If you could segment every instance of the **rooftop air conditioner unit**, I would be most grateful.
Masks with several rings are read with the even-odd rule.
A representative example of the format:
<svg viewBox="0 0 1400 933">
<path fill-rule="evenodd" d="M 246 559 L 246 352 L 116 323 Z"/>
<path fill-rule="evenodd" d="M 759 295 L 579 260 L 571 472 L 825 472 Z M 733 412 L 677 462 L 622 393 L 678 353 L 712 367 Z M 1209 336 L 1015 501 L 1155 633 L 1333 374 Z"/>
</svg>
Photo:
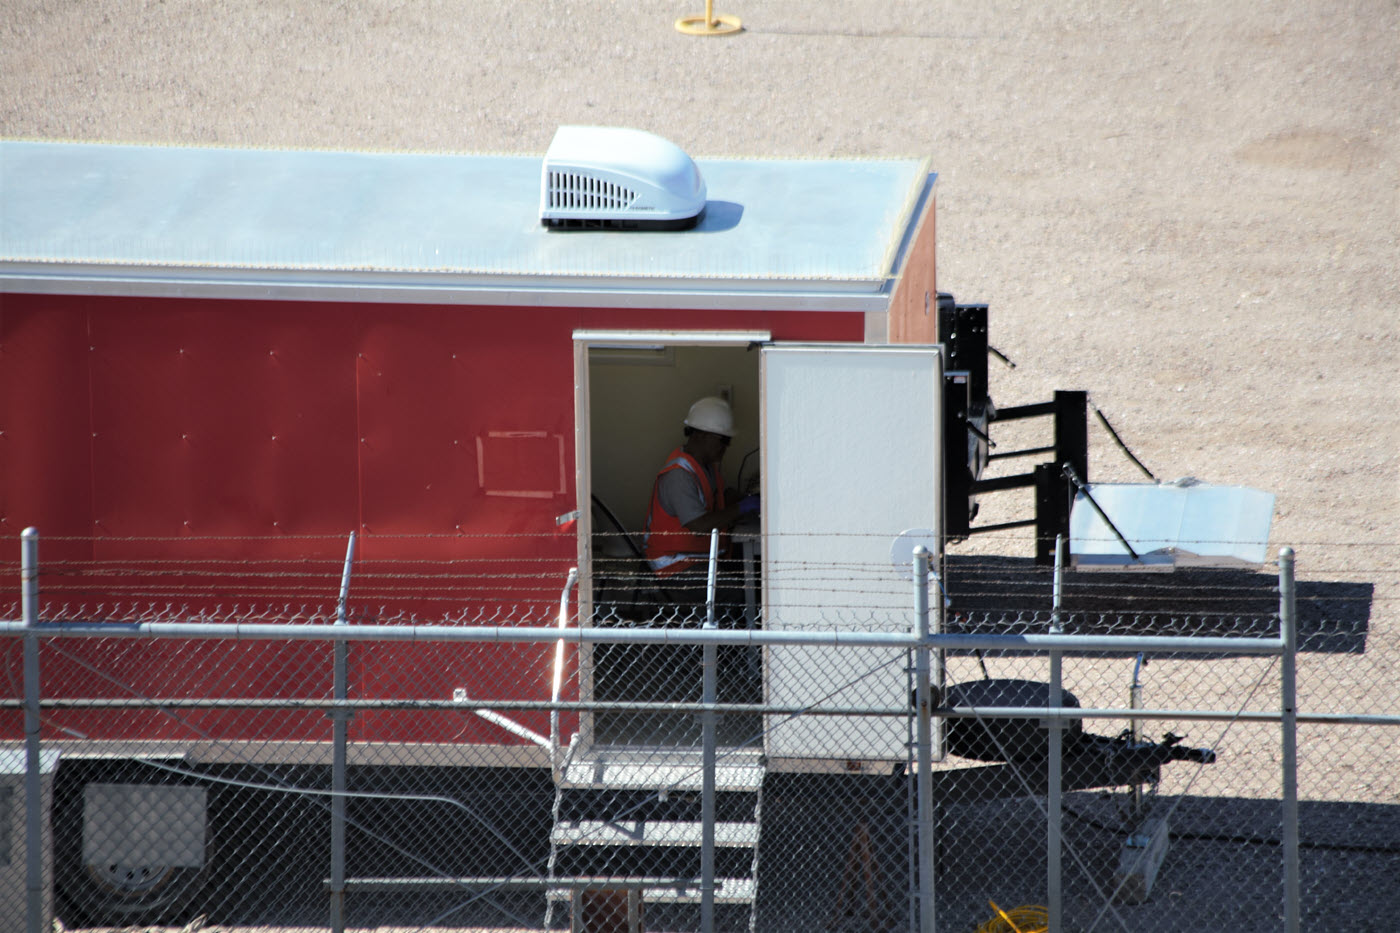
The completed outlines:
<svg viewBox="0 0 1400 933">
<path fill-rule="evenodd" d="M 676 145 L 651 133 L 627 128 L 559 126 L 544 159 L 541 180 L 540 223 L 554 228 L 683 229 L 694 226 L 704 212 L 707 187 L 695 162 Z"/>
</svg>

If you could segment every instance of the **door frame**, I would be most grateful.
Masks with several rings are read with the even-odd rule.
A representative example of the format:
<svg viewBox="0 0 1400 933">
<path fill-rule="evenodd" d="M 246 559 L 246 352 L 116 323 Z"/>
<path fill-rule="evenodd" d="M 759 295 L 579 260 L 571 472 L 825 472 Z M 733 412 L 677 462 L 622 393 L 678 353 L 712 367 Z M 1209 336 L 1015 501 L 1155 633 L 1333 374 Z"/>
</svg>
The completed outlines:
<svg viewBox="0 0 1400 933">
<path fill-rule="evenodd" d="M 590 351 L 597 349 L 629 350 L 676 347 L 743 347 L 772 343 L 771 332 L 764 330 L 704 330 L 581 329 L 573 331 L 574 371 L 575 479 L 577 518 L 576 534 L 578 575 L 577 594 L 577 618 L 580 628 L 592 623 L 594 598 L 592 568 L 592 454 L 590 388 Z M 578 654 L 580 698 L 591 698 L 593 691 L 592 651 L 590 644 L 580 643 Z M 586 750 L 594 745 L 594 716 L 584 711 L 579 718 L 578 746 Z"/>
</svg>

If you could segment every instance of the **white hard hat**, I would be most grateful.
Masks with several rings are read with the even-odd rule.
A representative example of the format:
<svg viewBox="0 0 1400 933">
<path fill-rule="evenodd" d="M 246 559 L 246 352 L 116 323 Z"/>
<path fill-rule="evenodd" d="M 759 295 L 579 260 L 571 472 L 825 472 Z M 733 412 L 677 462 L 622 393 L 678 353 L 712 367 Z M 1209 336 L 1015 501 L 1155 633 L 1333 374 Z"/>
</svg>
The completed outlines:
<svg viewBox="0 0 1400 933">
<path fill-rule="evenodd" d="M 688 427 L 728 437 L 733 437 L 733 418 L 730 406 L 724 399 L 717 397 L 705 397 L 695 402 L 691 407 L 683 423 Z"/>
</svg>

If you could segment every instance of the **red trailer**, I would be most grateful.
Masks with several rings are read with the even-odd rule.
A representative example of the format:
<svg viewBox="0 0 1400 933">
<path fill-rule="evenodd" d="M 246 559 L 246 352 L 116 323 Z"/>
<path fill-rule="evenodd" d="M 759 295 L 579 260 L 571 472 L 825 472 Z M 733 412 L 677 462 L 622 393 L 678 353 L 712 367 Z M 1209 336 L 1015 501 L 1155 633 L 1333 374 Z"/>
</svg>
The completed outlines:
<svg viewBox="0 0 1400 933">
<path fill-rule="evenodd" d="M 1034 485 L 1034 524 L 1040 560 L 1070 524 L 1071 484 L 1088 483 L 1084 392 L 997 412 L 987 398 L 985 305 L 958 305 L 935 287 L 935 177 L 922 160 L 694 160 L 666 141 L 637 131 L 566 126 L 541 157 L 194 148 L 0 141 L 0 528 L 17 554 L 21 528 L 40 530 L 43 620 L 331 621 L 348 538 L 358 542 L 346 622 L 550 625 L 571 604 L 578 626 L 634 625 L 616 567 L 645 567 L 617 551 L 643 530 L 656 470 L 681 439 L 681 418 L 698 397 L 725 397 L 736 419 L 727 479 L 756 478 L 763 509 L 742 536 L 744 624 L 771 629 L 908 631 L 912 594 L 907 561 L 917 543 L 941 562 L 944 541 L 970 535 L 977 494 Z M 78 918 L 113 923 L 160 913 L 208 882 L 211 839 L 235 839 L 247 815 L 212 800 L 205 783 L 274 777 L 294 789 L 320 786 L 337 755 L 321 702 L 342 694 L 333 642 L 150 640 L 127 652 L 99 640 L 67 639 L 44 656 L 42 696 L 74 701 L 44 719 L 41 740 L 62 750 L 53 808 L 58 894 Z M 675 714 L 478 712 L 472 701 L 539 703 L 565 679 L 564 700 L 650 700 L 648 684 L 675 676 L 633 652 L 625 670 L 600 648 L 451 644 L 429 657 L 415 646 L 388 641 L 354 652 L 344 675 L 355 701 L 432 701 L 411 717 L 364 707 L 345 725 L 349 760 L 367 787 L 420 771 L 507 771 L 554 793 L 554 822 L 540 833 L 554 884 L 559 849 L 626 843 L 604 824 L 558 822 L 562 793 L 671 789 L 695 778 L 693 721 Z M 771 644 L 747 661 L 743 703 L 766 705 L 752 746 L 728 726 L 721 791 L 760 794 L 765 773 L 908 776 L 908 718 L 909 674 L 886 650 Z M 1246 490 L 1174 505 L 1171 533 L 1161 532 L 1162 503 L 1181 488 L 1106 487 L 1128 537 L 1089 498 L 1073 554 L 1083 567 L 1170 567 L 1182 552 L 1260 562 L 1273 500 Z M 1054 454 L 1033 472 L 984 480 L 990 420 L 1053 416 L 1055 445 L 998 455 Z M 1099 768 L 1080 784 L 1133 783 L 1183 751 L 1098 738 L 1080 750 Z M 753 850 L 751 873 L 724 881 L 727 902 L 754 905 L 761 805 L 755 799 L 725 844 Z M 777 719 L 772 709 L 805 709 L 852 686 L 865 715 Z M 1200 542 L 1247 539 L 1181 517 L 1228 515 L 1257 538 L 1248 553 L 1213 555 Z M 22 711 L 0 709 L 0 753 L 25 741 Z M 700 845 L 699 824 L 662 826 L 657 848 Z M 243 700 L 304 706 L 255 719 L 237 710 Z M 4 657 L 18 699 L 20 639 L 10 638 Z M 343 864 L 331 874 L 332 899 L 344 892 Z M 654 895 L 695 899 L 675 883 Z M 1131 752 L 1129 769 L 1102 763 Z"/>
<path fill-rule="evenodd" d="M 579 567 L 578 616 L 586 625 L 594 612 L 598 517 L 610 511 L 629 532 L 640 532 L 653 478 L 694 399 L 722 394 L 736 413 L 735 451 L 762 480 L 761 566 L 753 590 L 774 625 L 825 626 L 808 581 L 773 568 L 860 561 L 889 569 L 862 598 L 907 614 L 908 584 L 889 563 L 892 535 L 911 530 L 937 550 L 942 528 L 942 362 L 936 344 L 935 177 L 922 160 L 696 160 L 646 133 L 566 128 L 545 157 L 158 147 L 7 141 L 0 144 L 0 528 L 39 528 L 44 564 L 72 570 L 42 579 L 48 617 L 99 618 L 116 606 L 175 606 L 193 619 L 298 598 L 324 605 L 334 574 L 264 575 L 262 567 L 337 566 L 354 531 L 364 566 L 351 594 L 364 617 L 471 622 L 551 619 L 569 568 Z M 326 696 L 331 666 L 304 660 L 325 646 L 271 643 L 242 646 L 238 665 L 201 663 L 187 646 L 177 664 L 152 665 L 153 644 L 133 669 L 92 675 L 77 644 L 72 662 L 45 669 L 46 689 L 58 695 Z M 223 737 L 216 744 L 193 741 L 155 711 L 115 718 L 96 711 L 65 719 L 65 756 L 122 757 L 134 748 L 200 760 L 308 763 L 326 740 L 322 715 L 279 717 L 275 734 L 243 735 L 217 711 L 200 720 Z M 424 750 L 450 741 L 459 761 L 548 767 L 542 750 L 494 721 L 356 716 L 350 738 L 400 766 L 430 761 Z M 537 698 L 550 672 L 538 649 L 517 651 L 522 676 L 503 680 L 464 651 L 451 664 L 390 676 L 411 661 L 382 646 L 363 681 L 384 684 L 381 696 L 445 697 L 484 681 Z M 817 728 L 765 749 L 769 768 L 906 755 L 903 723 L 870 722 L 880 740 L 856 752 Z M 797 703 L 821 685 L 787 675 L 780 650 L 765 659 L 768 700 Z M 875 689 L 870 701 L 900 703 L 907 686 L 902 672 Z M 120 806 L 160 788 L 104 789 L 101 807 Z M 22 740 L 21 715 L 4 714 L 5 743 Z M 612 741 L 581 722 L 575 744 Z M 544 732 L 546 714 L 520 713 L 520 725 Z M 443 568 L 442 584 L 428 587 L 421 572 L 423 566 Z M 489 559 L 494 572 L 474 577 L 461 569 Z M 183 813 L 178 793 L 160 805 Z"/>
</svg>

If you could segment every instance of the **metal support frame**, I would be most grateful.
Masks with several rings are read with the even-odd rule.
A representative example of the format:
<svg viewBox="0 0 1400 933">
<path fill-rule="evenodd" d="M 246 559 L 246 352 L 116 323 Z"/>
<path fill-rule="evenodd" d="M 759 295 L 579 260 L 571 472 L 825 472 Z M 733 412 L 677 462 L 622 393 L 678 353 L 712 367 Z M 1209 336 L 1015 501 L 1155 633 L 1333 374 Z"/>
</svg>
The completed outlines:
<svg viewBox="0 0 1400 933">
<path fill-rule="evenodd" d="M 1141 558 L 1132 545 L 1117 526 L 1092 495 L 1087 484 L 1070 463 L 1066 462 L 1062 467 L 1064 473 L 1072 485 L 1073 490 L 1083 494 L 1085 500 L 1099 517 L 1109 528 L 1127 552 L 1134 563 L 1139 563 Z"/>
<path fill-rule="evenodd" d="M 1284 646 L 1281 661 L 1281 685 L 1282 805 L 1285 903 L 1284 907 L 1285 933 L 1298 933 L 1300 926 L 1300 884 L 1297 765 L 1297 695 L 1296 672 L 1297 630 L 1293 548 L 1283 547 L 1279 553 L 1279 577 L 1281 636 Z"/>
<path fill-rule="evenodd" d="M 1051 566 L 1055 560 L 1055 542 L 1057 535 L 1068 535 L 1070 507 L 1073 491 L 1070 473 L 1088 483 L 1087 392 L 1056 390 L 1053 401 L 1012 407 L 996 411 L 995 420 L 1001 422 L 1048 416 L 1053 420 L 1054 445 L 991 454 L 989 460 L 1053 453 L 1053 460 L 1032 467 L 1031 472 L 971 481 L 967 492 L 973 495 L 1030 487 L 1035 489 L 1035 519 L 967 529 L 966 534 L 976 534 L 1012 528 L 1034 526 L 1036 530 L 1035 560 L 1038 566 Z M 950 479 L 949 500 L 954 495 Z M 951 433 L 945 441 L 951 443 Z M 948 534 L 956 536 L 951 528 Z"/>
<path fill-rule="evenodd" d="M 932 707 L 929 603 L 928 594 L 930 553 L 923 545 L 914 549 L 914 585 L 916 634 L 921 646 L 916 650 L 917 758 L 918 883 L 918 920 L 920 933 L 935 933 L 936 828 L 933 814 L 932 739 Z"/>
<path fill-rule="evenodd" d="M 562 779 L 562 738 L 560 732 L 559 712 L 557 708 L 550 711 L 549 722 L 549 747 L 552 775 L 557 786 Z M 562 691 L 566 650 L 565 642 L 561 637 L 555 644 L 551 677 L 551 702 L 557 705 Z M 578 568 L 574 567 L 569 570 L 564 588 L 561 593 L 557 626 L 561 632 L 568 627 L 570 594 L 578 582 L 579 577 Z"/>
<path fill-rule="evenodd" d="M 345 896 L 346 878 L 346 836 L 348 773 L 348 722 L 355 715 L 352 709 L 338 708 L 327 712 L 333 723 L 333 743 L 331 816 L 330 925 L 333 933 L 344 933 L 346 922 Z M 338 598 L 336 626 L 348 626 L 348 597 L 356 546 L 356 536 L 353 531 L 349 537 Z M 334 696 L 339 701 L 348 700 L 348 669 L 349 643 L 339 638 L 334 644 Z"/>
<path fill-rule="evenodd" d="M 1129 707 L 1135 710 L 1142 707 L 1142 694 L 1141 671 L 1147 662 L 1145 654 L 1139 652 L 1134 662 L 1133 674 L 1129 692 Z M 1134 784 L 1131 791 L 1131 814 L 1135 822 L 1143 817 L 1143 802 L 1142 785 Z M 1134 745 L 1141 740 L 1141 727 L 1138 718 L 1129 719 L 1129 738 Z"/>
<path fill-rule="evenodd" d="M 1052 932 L 1061 929 L 1060 827 L 1062 732 L 1064 719 L 1104 718 L 1269 721 L 1280 722 L 1285 930 L 1296 933 L 1300 926 L 1297 731 L 1299 721 L 1400 726 L 1400 717 L 1335 714 L 1300 714 L 1297 709 L 1297 623 L 1293 549 L 1279 551 L 1280 633 L 1278 638 L 1064 635 L 1059 621 L 1064 554 L 1064 538 L 1057 539 L 1054 610 L 1050 635 L 994 635 L 946 634 L 932 627 L 928 593 L 929 553 L 921 547 L 915 551 L 915 630 L 907 634 L 866 632 L 783 632 L 717 629 L 714 611 L 716 557 L 713 543 L 704 630 L 567 630 L 560 627 L 349 626 L 346 603 L 356 543 L 353 534 L 348 545 L 335 625 L 247 625 L 220 623 L 143 623 L 116 627 L 103 623 L 39 623 L 38 531 L 30 527 L 21 536 L 22 620 L 0 622 L 0 637 L 23 637 L 24 700 L 0 702 L 0 708 L 23 707 L 26 745 L 26 931 L 40 933 L 44 911 L 41 710 L 46 708 L 123 706 L 130 702 L 71 699 L 42 702 L 39 672 L 39 631 L 46 637 L 329 640 L 335 645 L 335 699 L 308 703 L 257 699 L 228 702 L 250 707 L 327 708 L 334 722 L 336 739 L 332 835 L 332 927 L 343 927 L 345 759 L 347 722 L 354 710 L 383 704 L 348 698 L 348 643 L 353 640 L 576 643 L 607 642 L 699 644 L 705 649 L 703 694 L 704 758 L 702 864 L 702 929 L 714 929 L 715 724 L 717 713 L 715 658 L 718 645 L 798 644 L 900 648 L 915 650 L 917 722 L 918 922 L 921 933 L 934 933 L 935 845 L 932 792 L 931 745 L 933 717 L 985 717 L 987 708 L 935 708 L 931 659 L 936 650 L 981 648 L 1046 651 L 1052 668 L 1048 707 L 997 708 L 997 716 L 1038 718 L 1050 725 L 1048 876 Z M 1134 701 L 1127 710 L 1062 707 L 1061 652 L 1103 651 L 1227 653 L 1281 657 L 1279 712 L 1143 709 Z M 898 710 L 874 709 L 803 710 L 812 715 L 893 715 Z M 559 709 L 558 695 L 547 702 L 481 702 L 500 708 Z M 595 707 L 663 707 L 676 704 L 583 704 Z M 420 701 L 390 701 L 407 709 L 434 705 Z M 724 710 L 746 710 L 752 705 L 728 705 Z M 195 700 L 175 705 L 208 705 Z"/>
<path fill-rule="evenodd" d="M 39 619 L 39 593 L 38 530 L 29 526 L 21 534 L 22 616 L 25 631 L 23 651 L 24 711 L 24 727 L 26 742 L 26 851 L 27 933 L 40 933 L 44 904 L 42 828 L 43 824 L 40 695 L 40 670 L 38 641 Z"/>
<path fill-rule="evenodd" d="M 1083 391 L 1072 391 L 1056 390 L 1054 397 L 1055 410 L 1053 415 L 1055 456 L 1056 462 L 1062 465 L 1068 464 L 1087 484 L 1089 476 L 1087 426 L 1088 422 L 1087 407 L 1087 393 Z"/>
<path fill-rule="evenodd" d="M 1048 729 L 1047 792 L 1047 890 L 1049 933 L 1061 933 L 1063 928 L 1062 873 L 1062 839 L 1063 719 L 1053 719 L 1045 722 Z M 1055 568 L 1053 587 L 1051 634 L 1063 634 L 1061 607 L 1063 575 L 1066 552 L 1064 536 L 1056 537 Z M 1047 706 L 1063 706 L 1062 675 L 1062 652 L 1052 649 L 1048 654 L 1049 664 L 1049 687 Z"/>
<path fill-rule="evenodd" d="M 100 622 L 49 622 L 42 627 L 46 638 L 157 639 L 166 638 L 239 642 L 262 641 L 346 641 L 508 644 L 584 644 L 784 646 L 902 648 L 909 649 L 926 645 L 933 650 L 965 650 L 1094 652 L 1098 651 L 1208 654 L 1225 652 L 1246 655 L 1270 656 L 1282 653 L 1282 639 L 1253 637 L 999 634 L 931 632 L 924 643 L 915 634 L 856 630 L 746 630 L 573 628 L 564 630 L 551 626 L 358 625 L 341 628 L 327 624 L 137 622 L 118 626 Z M 342 705 L 332 700 L 278 701 L 279 708 L 332 708 L 343 705 L 361 708 L 424 708 L 460 706 L 456 701 L 349 701 Z M 522 704 L 473 699 L 471 703 L 492 708 L 550 709 L 556 705 L 542 700 Z M 631 709 L 660 704 L 594 703 L 566 703 L 568 709 Z M 0 621 L 0 637 L 24 636 L 26 628 L 22 622 Z M 134 705 L 128 700 L 83 700 L 99 706 Z M 160 700 L 163 706 L 205 705 L 174 698 Z M 1380 722 L 1385 716 L 1359 716 L 1349 721 Z M 262 701 L 233 701 L 229 705 L 257 706 Z M 1192 710 L 1173 711 L 1192 719 Z M 1310 714 L 1307 721 L 1320 721 L 1321 714 Z M 1114 711 L 1119 718 L 1126 718 L 1127 709 Z M 746 705 L 734 704 L 724 708 L 738 710 Z M 1217 719 L 1215 710 L 1204 716 Z"/>
<path fill-rule="evenodd" d="M 1057 537 L 1068 532 L 1071 494 L 1068 478 L 1055 462 L 1038 464 L 1034 469 L 1033 478 L 1035 489 L 1036 516 L 1034 523 L 1036 530 L 1035 559 L 1036 565 L 1047 565 L 1053 561 L 1055 552 L 1052 546 Z"/>
<path fill-rule="evenodd" d="M 715 705 L 717 701 L 717 646 L 711 643 L 703 647 L 702 676 L 702 808 L 701 869 L 701 930 L 705 933 L 713 933 L 715 921 L 715 834 L 717 745 Z M 714 631 L 718 628 L 715 613 L 718 549 L 718 529 L 711 529 L 707 579 L 705 631 Z"/>
<path fill-rule="evenodd" d="M 985 432 L 988 418 L 987 327 L 988 306 L 984 304 L 958 305 L 950 294 L 938 293 L 938 337 L 944 348 L 944 415 L 943 419 L 944 481 L 944 523 L 947 536 L 958 540 L 972 533 L 970 524 L 976 512 L 973 490 L 989 457 L 990 443 Z"/>
</svg>

